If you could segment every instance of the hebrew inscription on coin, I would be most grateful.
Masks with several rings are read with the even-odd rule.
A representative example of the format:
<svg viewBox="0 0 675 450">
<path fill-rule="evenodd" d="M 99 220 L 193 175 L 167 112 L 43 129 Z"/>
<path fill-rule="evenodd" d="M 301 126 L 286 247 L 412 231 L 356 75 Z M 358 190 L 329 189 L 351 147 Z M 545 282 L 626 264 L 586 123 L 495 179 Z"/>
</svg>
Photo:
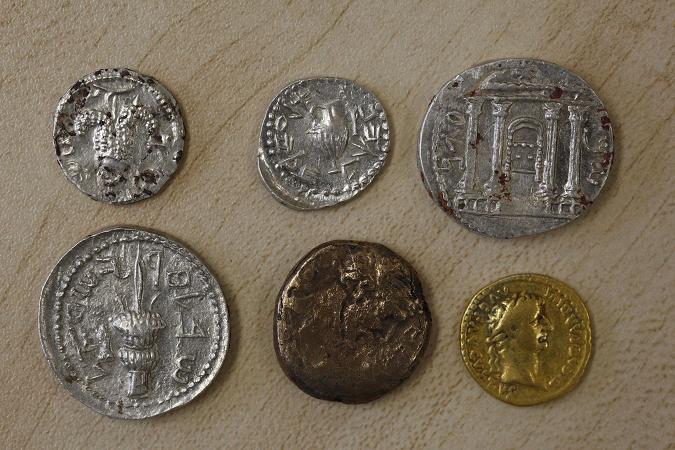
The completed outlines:
<svg viewBox="0 0 675 450">
<path fill-rule="evenodd" d="M 88 196 L 102 202 L 119 204 L 135 202 L 151 196 L 160 190 L 176 170 L 182 156 L 185 135 L 183 123 L 177 104 L 171 93 L 156 80 L 127 69 L 103 69 L 88 75 L 74 84 L 59 102 L 54 119 L 54 142 L 57 159 L 66 177 Z"/>
<path fill-rule="evenodd" d="M 471 300 L 464 314 L 461 326 L 461 351 L 467 369 L 480 386 L 496 398 L 508 403 L 521 406 L 538 404 L 559 397 L 574 388 L 582 377 L 591 353 L 591 328 L 589 316 L 585 306 L 578 294 L 562 282 L 546 276 L 533 274 L 521 274 L 503 278 L 481 289 Z"/>
<path fill-rule="evenodd" d="M 431 316 L 423 295 L 421 284 L 413 268 L 394 252 L 379 244 L 350 241 L 332 241 L 315 248 L 297 264 L 284 284 L 278 298 L 274 323 L 274 342 L 280 364 L 287 376 L 305 392 L 317 398 L 348 403 L 361 403 L 376 399 L 400 384 L 409 377 L 419 362 L 428 342 L 431 323 Z"/>
<path fill-rule="evenodd" d="M 607 179 L 614 156 L 612 127 L 603 103 L 585 81 L 562 67 L 542 61 L 526 59 L 503 59 L 482 64 L 466 70 L 448 82 L 432 100 L 422 126 L 419 145 L 418 161 L 426 188 L 432 197 L 448 214 L 473 231 L 498 238 L 508 238 L 539 233 L 561 226 L 576 218 L 592 205 Z"/>
<path fill-rule="evenodd" d="M 380 102 L 369 90 L 348 80 L 333 78 L 314 78 L 295 82 L 284 88 L 270 104 L 262 125 L 258 155 L 258 168 L 264 184 L 276 199 L 287 206 L 297 209 L 316 209 L 334 205 L 352 198 L 368 186 L 381 169 L 387 157 L 390 137 L 389 127 L 386 115 Z"/>
<path fill-rule="evenodd" d="M 135 229 L 117 228 L 88 237 L 73 247 L 58 263 L 47 280 L 42 292 L 39 315 L 39 329 L 43 350 L 50 365 L 62 385 L 76 398 L 99 413 L 118 418 L 137 419 L 158 415 L 187 403 L 204 390 L 218 372 L 226 353 L 229 335 L 228 314 L 223 294 L 216 280 L 204 265 L 188 250 L 176 242 L 155 234 Z"/>
</svg>

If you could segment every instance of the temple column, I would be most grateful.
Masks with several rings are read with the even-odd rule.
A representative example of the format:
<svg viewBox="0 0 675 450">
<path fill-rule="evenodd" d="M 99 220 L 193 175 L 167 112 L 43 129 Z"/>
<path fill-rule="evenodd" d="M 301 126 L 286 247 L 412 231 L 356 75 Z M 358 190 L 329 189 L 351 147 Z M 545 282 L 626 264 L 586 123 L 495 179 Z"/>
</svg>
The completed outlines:
<svg viewBox="0 0 675 450">
<path fill-rule="evenodd" d="M 484 99 L 479 97 L 470 97 L 466 99 L 467 103 L 466 114 L 468 115 L 465 145 L 464 168 L 463 175 L 458 184 L 456 192 L 465 194 L 470 193 L 475 191 L 475 173 L 477 149 L 477 138 L 478 120 Z"/>
<path fill-rule="evenodd" d="M 555 158 L 556 154 L 558 126 L 557 122 L 560 110 L 562 106 L 560 103 L 544 103 L 543 107 L 544 111 L 544 117 L 546 121 L 546 135 L 544 163 L 544 168 L 538 194 L 542 196 L 549 197 L 553 196 L 556 190 L 554 185 L 555 173 Z"/>
<path fill-rule="evenodd" d="M 579 196 L 579 172 L 580 154 L 581 128 L 584 114 L 588 107 L 576 105 L 574 106 L 568 106 L 569 114 L 569 119 L 571 128 L 570 139 L 570 145 L 567 180 L 564 187 L 563 197 L 570 199 L 577 199 Z"/>
<path fill-rule="evenodd" d="M 504 137 L 504 126 L 505 118 L 512 103 L 500 101 L 492 98 L 493 131 L 492 148 L 491 173 L 490 178 L 484 187 L 486 195 L 490 196 L 501 191 L 500 182 L 502 152 Z"/>
</svg>

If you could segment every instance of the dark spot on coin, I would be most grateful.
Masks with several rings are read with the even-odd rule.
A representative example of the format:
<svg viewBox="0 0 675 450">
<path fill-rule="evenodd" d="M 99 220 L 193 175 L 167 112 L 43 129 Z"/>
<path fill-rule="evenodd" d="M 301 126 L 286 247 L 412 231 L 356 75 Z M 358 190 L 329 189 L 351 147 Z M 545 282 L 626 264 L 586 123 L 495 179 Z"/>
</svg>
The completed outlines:
<svg viewBox="0 0 675 450">
<path fill-rule="evenodd" d="M 175 161 L 177 162 L 181 160 L 183 156 L 183 151 L 181 150 L 179 150 L 176 154 L 174 158 Z"/>
<path fill-rule="evenodd" d="M 601 163 L 601 164 L 603 168 L 607 168 L 611 163 L 613 158 L 613 153 L 611 152 L 605 152 L 603 155 L 603 159 Z"/>
<path fill-rule="evenodd" d="M 563 91 L 559 86 L 556 86 L 552 91 L 550 94 L 550 99 L 559 99 L 562 97 Z"/>
<path fill-rule="evenodd" d="M 64 375 L 64 382 L 68 383 L 69 384 L 75 382 L 73 381 L 77 381 L 77 377 L 73 374 L 72 374 L 69 373 Z"/>
<path fill-rule="evenodd" d="M 421 284 L 413 268 L 404 260 L 387 248 L 379 244 L 350 241 L 332 241 L 315 248 L 300 261 L 290 273 L 278 296 L 274 325 L 274 342 L 279 362 L 286 375 L 302 390 L 317 398 L 348 403 L 362 403 L 376 399 L 397 386 L 409 377 L 419 362 L 427 345 L 431 323 L 431 316 L 423 295 Z"/>
<path fill-rule="evenodd" d="M 150 170 L 144 170 L 140 175 L 144 182 L 154 184 L 156 184 L 157 180 L 157 174 L 154 172 Z"/>
<path fill-rule="evenodd" d="M 477 146 L 483 139 L 483 137 L 480 132 L 477 132 L 476 137 L 475 145 Z"/>
<path fill-rule="evenodd" d="M 443 192 L 439 192 L 438 195 L 438 202 L 442 209 L 447 213 L 453 216 L 454 212 L 454 211 L 452 207 L 450 207 L 445 196 Z"/>
<path fill-rule="evenodd" d="M 586 195 L 582 193 L 579 197 L 579 201 L 584 208 L 586 208 L 593 204 L 593 201 L 589 200 L 586 196 Z"/>
<path fill-rule="evenodd" d="M 603 129 L 608 130 L 611 124 L 611 122 L 608 116 L 603 116 L 600 118 L 601 124 Z"/>
</svg>

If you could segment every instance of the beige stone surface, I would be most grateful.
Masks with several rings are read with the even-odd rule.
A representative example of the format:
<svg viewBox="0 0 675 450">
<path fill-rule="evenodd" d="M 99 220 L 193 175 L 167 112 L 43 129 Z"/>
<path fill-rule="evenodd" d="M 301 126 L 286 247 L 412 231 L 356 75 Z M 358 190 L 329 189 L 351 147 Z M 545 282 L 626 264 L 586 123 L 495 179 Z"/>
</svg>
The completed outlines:
<svg viewBox="0 0 675 450">
<path fill-rule="evenodd" d="M 541 448 L 646 449 L 675 447 L 675 318 L 673 253 L 675 249 L 673 52 L 675 8 L 669 1 L 539 1 L 435 1 L 141 2 L 15 2 L 0 0 L 0 265 L 0 435 L 3 448 L 209 448 Z M 36 326 L 40 287 L 59 257 L 86 234 L 118 223 L 146 227 L 182 240 L 198 253 L 219 278 L 231 307 L 233 340 L 223 370 L 203 396 L 187 406 L 152 420 L 133 422 L 110 419 L 90 411 L 58 385 L 41 352 Z M 429 100 L 445 81 L 474 63 L 510 55 L 541 58 L 561 64 L 588 80 L 605 102 L 615 129 L 616 164 L 603 194 L 587 216 L 554 232 L 505 242 L 478 236 L 457 225 L 430 201 L 420 180 L 415 157 L 418 130 Z M 285 378 L 275 359 L 272 341 L 272 314 L 276 294 L 292 265 L 313 246 L 338 237 L 382 242 L 409 260 L 421 274 L 435 324 L 427 356 L 412 378 L 399 389 L 371 404 L 352 406 L 319 401 L 304 394 Z M 175 179 L 153 199 L 122 208 L 99 204 L 81 194 L 63 177 L 52 152 L 51 119 L 58 99 L 82 74 L 109 66 L 125 66 L 156 77 L 172 91 L 181 105 L 188 131 L 186 159 Z M 393 129 L 392 154 L 384 171 L 366 192 L 340 207 L 309 213 L 292 211 L 273 200 L 260 183 L 255 167 L 258 128 L 268 102 L 289 81 L 310 75 L 332 75 L 353 79 L 371 88 L 385 104 Z M 525 271 L 547 273 L 572 285 L 586 301 L 593 319 L 594 355 L 579 388 L 559 400 L 527 409 L 510 406 L 488 396 L 470 377 L 461 360 L 458 342 L 460 317 L 472 292 L 500 276 Z"/>
</svg>

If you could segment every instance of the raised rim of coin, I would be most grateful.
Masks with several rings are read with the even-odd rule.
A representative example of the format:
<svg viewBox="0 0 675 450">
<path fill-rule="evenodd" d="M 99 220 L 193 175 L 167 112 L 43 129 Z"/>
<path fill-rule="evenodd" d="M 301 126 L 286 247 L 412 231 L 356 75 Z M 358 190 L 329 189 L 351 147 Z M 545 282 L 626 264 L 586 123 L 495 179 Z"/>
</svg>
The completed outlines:
<svg viewBox="0 0 675 450">
<path fill-rule="evenodd" d="M 402 385 L 414 372 L 421 362 L 429 345 L 432 326 L 432 317 L 430 309 L 426 301 L 420 279 L 414 267 L 406 260 L 385 245 L 375 242 L 351 240 L 332 240 L 321 244 L 313 248 L 304 255 L 300 259 L 293 267 L 284 281 L 275 300 L 275 310 L 273 324 L 273 342 L 278 363 L 286 376 L 303 392 L 313 397 L 321 400 L 342 402 L 348 404 L 357 404 L 370 402 L 376 400 Z M 279 323 L 282 312 L 283 300 L 292 282 L 312 259 L 328 247 L 341 246 L 346 245 L 375 248 L 383 254 L 395 258 L 410 274 L 412 286 L 411 290 L 419 303 L 420 313 L 424 319 L 424 335 L 412 361 L 405 367 L 405 373 L 394 383 L 383 389 L 357 397 L 323 392 L 308 383 L 300 376 L 292 371 L 288 362 L 281 355 L 286 352 L 280 348 L 279 337 Z"/>
<path fill-rule="evenodd" d="M 288 207 L 298 210 L 315 210 L 338 205 L 354 197 L 365 190 L 381 171 L 388 157 L 391 131 L 385 110 L 379 98 L 368 88 L 351 80 L 337 77 L 318 76 L 295 80 L 282 88 L 274 97 L 267 108 L 261 126 L 257 155 L 257 169 L 265 187 L 277 201 Z M 303 181 L 296 181 L 299 185 L 299 191 L 305 195 L 293 194 L 282 178 L 285 174 L 287 181 L 292 178 L 289 172 L 279 168 L 279 174 L 275 174 L 274 167 L 275 163 L 271 162 L 267 153 L 272 145 L 278 140 L 277 131 L 284 133 L 285 129 L 279 130 L 278 122 L 275 118 L 275 111 L 279 111 L 279 104 L 283 94 L 310 83 L 325 83 L 344 84 L 357 91 L 372 101 L 374 106 L 372 113 L 377 115 L 382 123 L 376 126 L 376 160 L 368 169 L 355 180 L 346 184 L 338 191 L 323 190 L 319 191 Z M 375 138 L 375 134 L 366 138 L 370 142 Z M 288 147 L 288 137 L 281 146 Z M 345 147 L 350 145 L 348 138 Z M 356 131 L 357 124 L 352 125 Z M 330 147 L 330 142 L 324 145 Z M 362 142 L 364 147 L 367 142 Z"/>
<path fill-rule="evenodd" d="M 50 368 L 58 381 L 71 395 L 89 408 L 100 414 L 117 419 L 133 420 L 151 418 L 174 410 L 190 402 L 207 389 L 222 367 L 229 345 L 230 332 L 228 307 L 217 279 L 205 264 L 183 243 L 148 230 L 127 226 L 120 226 L 102 229 L 85 237 L 65 252 L 51 271 L 44 284 L 41 293 L 38 314 L 38 331 L 41 347 Z M 85 397 L 81 389 L 75 386 L 76 376 L 62 373 L 66 368 L 65 363 L 60 361 L 52 332 L 59 329 L 58 323 L 51 329 L 50 311 L 53 304 L 54 283 L 62 279 L 61 284 L 57 287 L 63 291 L 68 285 L 62 281 L 71 278 L 71 274 L 63 275 L 61 266 L 78 250 L 90 243 L 99 242 L 100 246 L 91 248 L 94 253 L 105 249 L 111 242 L 106 241 L 106 236 L 124 232 L 132 233 L 136 237 L 141 237 L 152 242 L 160 244 L 174 251 L 191 263 L 199 266 L 209 281 L 217 296 L 215 300 L 219 305 L 213 305 L 219 310 L 220 320 L 217 328 L 220 335 L 217 344 L 217 352 L 204 367 L 204 374 L 199 373 L 199 379 L 189 382 L 185 388 L 170 392 L 164 399 L 154 401 L 156 409 L 145 411 L 134 406 L 132 414 L 119 414 L 121 406 L 101 398 L 96 401 Z M 71 272 L 84 264 L 90 256 L 73 259 Z"/>
<path fill-rule="evenodd" d="M 504 239 L 541 234 L 560 227 L 584 215 L 599 195 L 609 176 L 615 155 L 613 129 L 603 102 L 587 81 L 574 72 L 556 63 L 534 58 L 511 57 L 480 62 L 464 70 L 445 83 L 433 97 L 423 119 L 418 138 L 417 163 L 426 189 L 433 201 L 459 224 L 480 235 Z M 503 65 L 515 63 L 525 65 L 544 66 L 558 71 L 565 77 L 572 79 L 586 90 L 592 96 L 592 103 L 600 106 L 595 112 L 598 126 L 607 133 L 605 141 L 601 137 L 592 151 L 594 160 L 590 162 L 596 166 L 588 176 L 594 175 L 593 183 L 588 184 L 598 186 L 594 195 L 586 196 L 582 193 L 581 198 L 561 201 L 570 211 L 561 212 L 558 216 L 568 219 L 559 223 L 531 227 L 519 226 L 514 230 L 496 225 L 487 227 L 478 225 L 464 216 L 469 208 L 456 203 L 454 194 L 448 195 L 446 191 L 452 187 L 443 188 L 439 183 L 432 164 L 434 149 L 432 141 L 435 125 L 431 117 L 437 115 L 440 99 L 445 93 L 462 88 L 463 77 L 468 73 L 492 66 L 497 70 Z M 481 141 L 491 140 L 491 136 L 475 136 L 471 139 L 468 132 L 466 137 L 461 136 L 461 154 L 457 160 L 464 164 L 466 148 L 469 144 L 476 148 Z M 567 93 L 558 86 L 546 86 L 550 92 L 545 92 L 554 102 Z M 542 192 L 541 197 L 546 199 L 546 209 L 552 208 L 549 204 L 554 195 L 549 187 L 549 192 Z M 557 169 L 553 168 L 552 172 L 554 178 Z M 499 181 L 503 189 L 504 184 L 500 177 Z M 462 122 L 466 121 L 462 110 Z M 506 184 L 510 183 L 511 178 L 507 177 Z M 555 128 L 559 134 L 561 129 Z M 469 199 L 468 204 L 475 199 Z M 580 133 L 586 132 L 581 128 Z M 474 121 L 479 124 L 478 119 Z"/>
<path fill-rule="evenodd" d="M 516 406 L 531 406 L 558 399 L 573 390 L 579 383 L 584 375 L 593 350 L 592 329 L 591 319 L 585 303 L 576 291 L 565 283 L 547 275 L 532 273 L 521 273 L 503 277 L 483 287 L 471 297 L 463 314 L 461 322 L 459 336 L 460 350 L 465 367 L 471 376 L 481 388 L 500 401 Z M 574 304 L 574 312 L 582 316 L 582 323 L 586 338 L 584 342 L 587 351 L 582 353 L 582 357 L 573 376 L 569 378 L 562 388 L 533 399 L 520 400 L 500 395 L 498 388 L 487 386 L 485 382 L 474 369 L 470 361 L 471 357 L 467 348 L 468 328 L 472 320 L 471 313 L 476 309 L 481 309 L 485 307 L 479 299 L 493 295 L 495 288 L 511 282 L 533 282 L 555 287 L 560 292 L 564 292 Z"/>
<path fill-rule="evenodd" d="M 170 181 L 178 170 L 185 153 L 185 127 L 180 108 L 173 94 L 161 83 L 152 77 L 127 68 L 114 67 L 96 70 L 84 76 L 74 83 L 60 99 L 55 110 L 53 121 L 53 143 L 57 161 L 66 178 L 80 191 L 92 199 L 104 203 L 118 205 L 131 204 L 152 197 L 162 190 Z M 90 84 L 103 79 L 129 79 L 134 82 L 145 86 L 156 99 L 158 106 L 169 119 L 173 138 L 171 145 L 172 154 L 167 158 L 169 170 L 167 173 L 141 173 L 138 177 L 143 184 L 143 189 L 127 198 L 111 197 L 86 189 L 78 179 L 82 176 L 79 164 L 79 171 L 64 165 L 63 157 L 73 153 L 72 139 L 76 135 L 65 129 L 60 119 L 66 106 L 76 102 L 76 98 L 79 91 L 86 88 Z M 163 142 L 149 140 L 148 145 L 154 148 L 148 148 L 149 155 L 155 147 L 163 145 Z M 88 127 L 102 126 L 100 122 L 96 124 L 92 122 Z M 143 118 L 144 123 L 150 123 L 150 119 Z M 109 148 L 107 153 L 112 152 Z"/>
</svg>

